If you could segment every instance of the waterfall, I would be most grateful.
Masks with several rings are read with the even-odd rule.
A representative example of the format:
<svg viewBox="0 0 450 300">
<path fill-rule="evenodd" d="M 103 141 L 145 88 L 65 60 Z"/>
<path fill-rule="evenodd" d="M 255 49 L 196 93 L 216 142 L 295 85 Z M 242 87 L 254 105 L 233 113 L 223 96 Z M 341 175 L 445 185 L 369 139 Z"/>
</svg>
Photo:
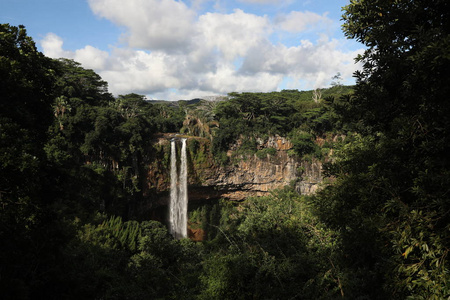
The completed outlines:
<svg viewBox="0 0 450 300">
<path fill-rule="evenodd" d="M 175 229 L 177 226 L 177 211 L 176 204 L 178 197 L 177 182 L 178 178 L 177 174 L 176 157 L 176 143 L 175 139 L 171 139 L 171 161 L 170 180 L 171 184 L 170 191 L 169 214 L 169 232 L 175 236 L 176 231 Z"/>
<path fill-rule="evenodd" d="M 181 160 L 181 164 L 179 180 L 180 181 L 179 188 L 180 215 L 180 237 L 187 237 L 187 206 L 188 202 L 187 185 L 187 164 L 186 145 L 187 139 L 182 139 Z"/>
<path fill-rule="evenodd" d="M 187 166 L 186 143 L 186 139 L 182 139 L 180 170 L 178 175 L 177 168 L 176 141 L 173 138 L 171 141 L 171 170 L 170 175 L 171 185 L 169 209 L 169 232 L 176 238 L 183 238 L 187 237 L 187 206 L 188 202 L 187 183 Z"/>
</svg>

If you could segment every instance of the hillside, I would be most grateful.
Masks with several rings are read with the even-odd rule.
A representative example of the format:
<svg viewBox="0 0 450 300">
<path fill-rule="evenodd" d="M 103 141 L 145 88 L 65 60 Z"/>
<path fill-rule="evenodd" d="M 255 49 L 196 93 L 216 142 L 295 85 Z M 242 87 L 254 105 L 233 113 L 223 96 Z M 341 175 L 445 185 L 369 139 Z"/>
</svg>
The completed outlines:
<svg viewBox="0 0 450 300">
<path fill-rule="evenodd" d="M 171 102 L 146 100 L 146 96 L 132 93 L 115 97 L 108 92 L 108 84 L 98 74 L 69 59 L 50 59 L 39 52 L 23 26 L 0 25 L 0 237 L 0 285 L 3 299 L 294 299 L 445 299 L 449 297 L 450 163 L 450 105 L 446 100 L 449 93 L 449 19 L 447 2 L 379 1 L 373 4 L 363 1 L 354 1 L 344 9 L 344 34 L 363 42 L 369 49 L 356 59 L 363 64 L 355 86 L 340 85 L 312 91 L 285 90 L 266 93 L 231 92 L 222 100 L 198 99 Z M 187 238 L 175 239 L 172 235 L 168 204 L 176 193 L 188 198 Z"/>
</svg>

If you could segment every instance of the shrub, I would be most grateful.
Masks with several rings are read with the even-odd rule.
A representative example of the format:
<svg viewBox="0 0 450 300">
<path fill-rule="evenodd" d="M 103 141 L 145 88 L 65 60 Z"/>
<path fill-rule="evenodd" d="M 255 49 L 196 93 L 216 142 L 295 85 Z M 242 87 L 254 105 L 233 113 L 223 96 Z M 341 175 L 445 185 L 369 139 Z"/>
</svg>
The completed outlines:
<svg viewBox="0 0 450 300">
<path fill-rule="evenodd" d="M 301 156 L 309 154 L 314 153 L 316 149 L 316 145 L 313 140 L 314 136 L 312 134 L 305 132 L 299 132 L 298 134 L 294 134 L 292 138 L 293 147 L 296 153 Z"/>
<path fill-rule="evenodd" d="M 276 154 L 277 150 L 274 148 L 273 148 L 269 147 L 271 148 L 266 148 L 259 150 L 256 152 L 256 156 L 260 159 L 266 158 L 268 156 L 266 155 L 274 156 Z"/>
</svg>

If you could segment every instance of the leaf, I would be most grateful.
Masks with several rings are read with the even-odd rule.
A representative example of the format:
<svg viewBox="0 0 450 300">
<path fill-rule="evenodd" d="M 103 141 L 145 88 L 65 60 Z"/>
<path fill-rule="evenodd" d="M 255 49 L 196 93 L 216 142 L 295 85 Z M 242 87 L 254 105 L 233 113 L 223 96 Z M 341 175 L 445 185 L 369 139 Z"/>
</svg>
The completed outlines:
<svg viewBox="0 0 450 300">
<path fill-rule="evenodd" d="M 415 246 L 409 246 L 406 250 L 402 255 L 403 256 L 406 258 L 408 257 L 409 253 L 411 253 L 414 247 Z"/>
</svg>

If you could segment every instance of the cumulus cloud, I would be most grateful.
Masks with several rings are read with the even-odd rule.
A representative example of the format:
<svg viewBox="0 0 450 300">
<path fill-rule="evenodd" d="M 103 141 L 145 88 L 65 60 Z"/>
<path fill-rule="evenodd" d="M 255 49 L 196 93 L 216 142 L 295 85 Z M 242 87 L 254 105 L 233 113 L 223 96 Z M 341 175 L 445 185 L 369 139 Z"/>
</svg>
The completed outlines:
<svg viewBox="0 0 450 300">
<path fill-rule="evenodd" d="M 301 41 L 299 46 L 291 47 L 287 47 L 283 45 L 275 45 L 268 43 L 254 51 L 251 51 L 253 55 L 246 57 L 239 71 L 249 76 L 256 74 L 264 73 L 292 78 L 296 83 L 300 80 L 304 81 L 307 85 L 303 88 L 311 88 L 324 87 L 329 84 L 331 76 L 338 72 L 347 77 L 351 77 L 355 70 L 354 59 L 358 52 L 343 52 L 337 49 L 341 47 L 338 40 L 328 40 L 325 36 L 315 44 L 306 40 Z"/>
<path fill-rule="evenodd" d="M 63 39 L 55 34 L 53 33 L 48 33 L 41 42 L 41 45 L 44 50 L 45 55 L 46 55 L 53 58 L 58 58 L 62 57 L 71 58 L 72 54 L 68 51 L 64 51 L 62 47 L 63 47 Z"/>
<path fill-rule="evenodd" d="M 199 17 L 198 28 L 201 33 L 201 45 L 198 47 L 206 47 L 213 51 L 216 50 L 223 54 L 227 60 L 232 60 L 239 56 L 246 56 L 249 49 L 266 40 L 271 31 L 271 27 L 267 18 L 245 13 L 241 10 L 237 9 L 231 14 L 207 13 Z"/>
<path fill-rule="evenodd" d="M 85 68 L 92 69 L 99 71 L 103 70 L 105 68 L 105 64 L 109 56 L 108 52 L 100 50 L 89 45 L 75 51 L 74 52 L 70 51 L 63 50 L 63 39 L 55 34 L 53 33 L 48 33 L 41 41 L 41 45 L 43 49 L 44 55 L 54 58 L 66 58 L 73 59 L 78 62 L 82 63 Z"/>
<path fill-rule="evenodd" d="M 89 45 L 81 49 L 76 50 L 74 56 L 74 60 L 75 60 L 83 64 L 86 68 L 98 70 L 104 70 L 106 62 L 109 56 L 108 52 L 100 50 Z"/>
<path fill-rule="evenodd" d="M 299 11 L 293 11 L 288 14 L 283 15 L 279 15 L 276 19 L 276 25 L 281 29 L 285 31 L 292 32 L 300 32 L 305 30 L 311 27 L 315 27 L 319 26 L 324 27 L 331 26 L 332 20 L 327 17 L 327 12 L 322 15 L 307 11 L 303 12 Z"/>
<path fill-rule="evenodd" d="M 192 37 L 195 33 L 194 24 L 195 12 L 187 7 L 183 2 L 170 0 L 87 0 L 94 14 L 107 19 L 118 25 L 126 28 L 128 33 L 121 37 L 131 47 L 142 48 L 152 50 L 160 50 L 169 51 L 178 50 L 189 46 Z"/>
<path fill-rule="evenodd" d="M 50 33 L 40 42 L 46 56 L 72 58 L 99 73 L 109 84 L 110 91 L 116 95 L 134 92 L 146 95 L 150 98 L 177 100 L 228 93 L 235 91 L 271 91 L 286 87 L 305 89 L 328 86 L 332 76 L 340 72 L 344 79 L 349 78 L 356 68 L 352 61 L 359 51 L 345 51 L 343 41 L 329 38 L 324 32 L 318 40 L 303 39 L 290 46 L 272 42 L 271 36 L 280 32 L 299 33 L 306 31 L 315 26 L 327 26 L 332 22 L 326 14 L 320 15 L 310 12 L 292 12 L 272 19 L 267 16 L 260 16 L 237 9 L 229 13 L 208 12 L 200 15 L 181 1 L 167 0 L 88 0 L 92 11 L 97 15 L 125 28 L 127 32 L 121 38 L 124 43 L 121 47 L 111 47 L 109 53 L 91 46 L 73 51 L 65 51 L 62 38 Z M 206 0 L 193 0 L 191 5 L 200 5 Z"/>
</svg>

